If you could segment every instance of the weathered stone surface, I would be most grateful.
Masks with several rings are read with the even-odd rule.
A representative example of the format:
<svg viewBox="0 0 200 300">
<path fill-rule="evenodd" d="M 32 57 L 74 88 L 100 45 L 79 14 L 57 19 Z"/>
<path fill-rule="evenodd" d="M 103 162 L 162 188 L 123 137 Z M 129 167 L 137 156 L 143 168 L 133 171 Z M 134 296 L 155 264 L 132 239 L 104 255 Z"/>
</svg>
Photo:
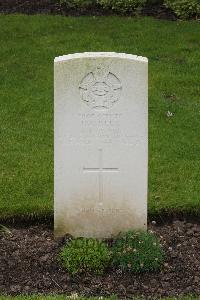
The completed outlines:
<svg viewBox="0 0 200 300">
<path fill-rule="evenodd" d="M 147 180 L 148 158 L 148 114 L 147 91 L 147 70 L 148 62 L 146 58 L 127 54 L 109 53 L 83 53 L 63 56 L 55 58 L 55 235 L 60 236 L 69 233 L 75 236 L 106 238 L 129 229 L 145 229 L 147 214 Z"/>
</svg>

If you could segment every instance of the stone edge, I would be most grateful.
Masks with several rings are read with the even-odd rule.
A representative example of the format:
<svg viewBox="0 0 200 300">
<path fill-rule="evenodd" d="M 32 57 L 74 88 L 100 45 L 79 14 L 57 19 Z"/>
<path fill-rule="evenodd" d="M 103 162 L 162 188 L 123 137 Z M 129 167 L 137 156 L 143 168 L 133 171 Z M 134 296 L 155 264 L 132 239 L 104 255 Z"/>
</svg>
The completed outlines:
<svg viewBox="0 0 200 300">
<path fill-rule="evenodd" d="M 101 58 L 99 57 L 108 58 L 110 57 L 113 58 L 130 59 L 136 61 L 144 62 L 148 63 L 148 59 L 145 57 L 129 54 L 124 53 L 108 52 L 84 52 L 82 53 L 77 53 L 71 54 L 55 57 L 54 62 L 54 63 L 68 61 L 68 60 L 84 58 Z"/>
</svg>

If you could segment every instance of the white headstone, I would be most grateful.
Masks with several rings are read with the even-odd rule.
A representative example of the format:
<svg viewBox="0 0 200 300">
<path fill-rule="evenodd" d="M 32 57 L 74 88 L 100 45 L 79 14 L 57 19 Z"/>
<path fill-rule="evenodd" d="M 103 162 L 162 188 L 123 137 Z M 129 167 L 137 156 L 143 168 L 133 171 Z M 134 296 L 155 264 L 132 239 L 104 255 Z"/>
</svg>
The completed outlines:
<svg viewBox="0 0 200 300">
<path fill-rule="evenodd" d="M 148 62 L 146 58 L 127 54 L 111 53 L 82 53 L 80 54 L 72 54 L 55 58 L 55 235 L 59 236 L 69 233 L 75 236 L 106 238 L 131 229 L 145 229 L 147 221 L 147 181 L 148 159 L 148 107 L 147 94 L 148 86 L 147 79 Z"/>
</svg>

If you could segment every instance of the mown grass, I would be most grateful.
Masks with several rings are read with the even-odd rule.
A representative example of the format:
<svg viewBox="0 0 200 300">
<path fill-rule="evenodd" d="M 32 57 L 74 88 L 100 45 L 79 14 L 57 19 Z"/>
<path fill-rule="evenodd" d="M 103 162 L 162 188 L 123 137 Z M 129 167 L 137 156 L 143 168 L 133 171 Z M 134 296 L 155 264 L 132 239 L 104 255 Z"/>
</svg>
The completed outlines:
<svg viewBox="0 0 200 300">
<path fill-rule="evenodd" d="M 0 117 L 1 122 L 0 129 L 0 182 L 1 186 L 0 201 L 0 219 L 19 216 L 32 217 L 53 214 L 53 60 L 55 56 L 76 52 L 93 51 L 113 51 L 130 53 L 149 57 L 149 204 L 148 208 L 150 214 L 173 213 L 189 213 L 200 215 L 200 141 L 199 137 L 200 129 L 200 99 L 199 95 L 200 53 L 200 24 L 194 21 L 188 22 L 182 22 L 160 21 L 149 18 L 97 17 L 80 17 L 44 16 L 0 15 Z"/>
</svg>

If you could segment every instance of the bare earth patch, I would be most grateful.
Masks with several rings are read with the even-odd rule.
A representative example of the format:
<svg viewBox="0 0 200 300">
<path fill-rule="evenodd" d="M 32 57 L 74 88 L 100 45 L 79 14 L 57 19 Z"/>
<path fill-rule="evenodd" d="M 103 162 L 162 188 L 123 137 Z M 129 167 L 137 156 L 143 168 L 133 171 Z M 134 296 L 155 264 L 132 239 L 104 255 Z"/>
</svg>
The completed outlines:
<svg viewBox="0 0 200 300">
<path fill-rule="evenodd" d="M 193 294 L 200 295 L 200 224 L 195 224 L 182 221 L 173 221 L 173 223 L 159 226 L 150 224 L 149 229 L 154 231 L 159 238 L 166 252 L 166 258 L 165 263 L 162 269 L 159 273 L 147 273 L 138 275 L 126 273 L 111 268 L 102 276 L 97 276 L 86 274 L 79 276 L 71 276 L 60 266 L 57 257 L 60 247 L 67 242 L 67 237 L 59 240 L 54 240 L 52 229 L 44 225 L 34 226 L 27 228 L 12 228 L 10 234 L 6 233 L 0 233 L 0 293 L 14 295 L 21 293 L 26 293 L 30 294 L 35 293 L 63 293 L 67 294 L 76 293 L 87 296 L 93 295 L 104 296 L 115 294 L 122 298 L 140 295 L 150 298 L 157 296 L 172 296 L 186 294 Z"/>
</svg>

